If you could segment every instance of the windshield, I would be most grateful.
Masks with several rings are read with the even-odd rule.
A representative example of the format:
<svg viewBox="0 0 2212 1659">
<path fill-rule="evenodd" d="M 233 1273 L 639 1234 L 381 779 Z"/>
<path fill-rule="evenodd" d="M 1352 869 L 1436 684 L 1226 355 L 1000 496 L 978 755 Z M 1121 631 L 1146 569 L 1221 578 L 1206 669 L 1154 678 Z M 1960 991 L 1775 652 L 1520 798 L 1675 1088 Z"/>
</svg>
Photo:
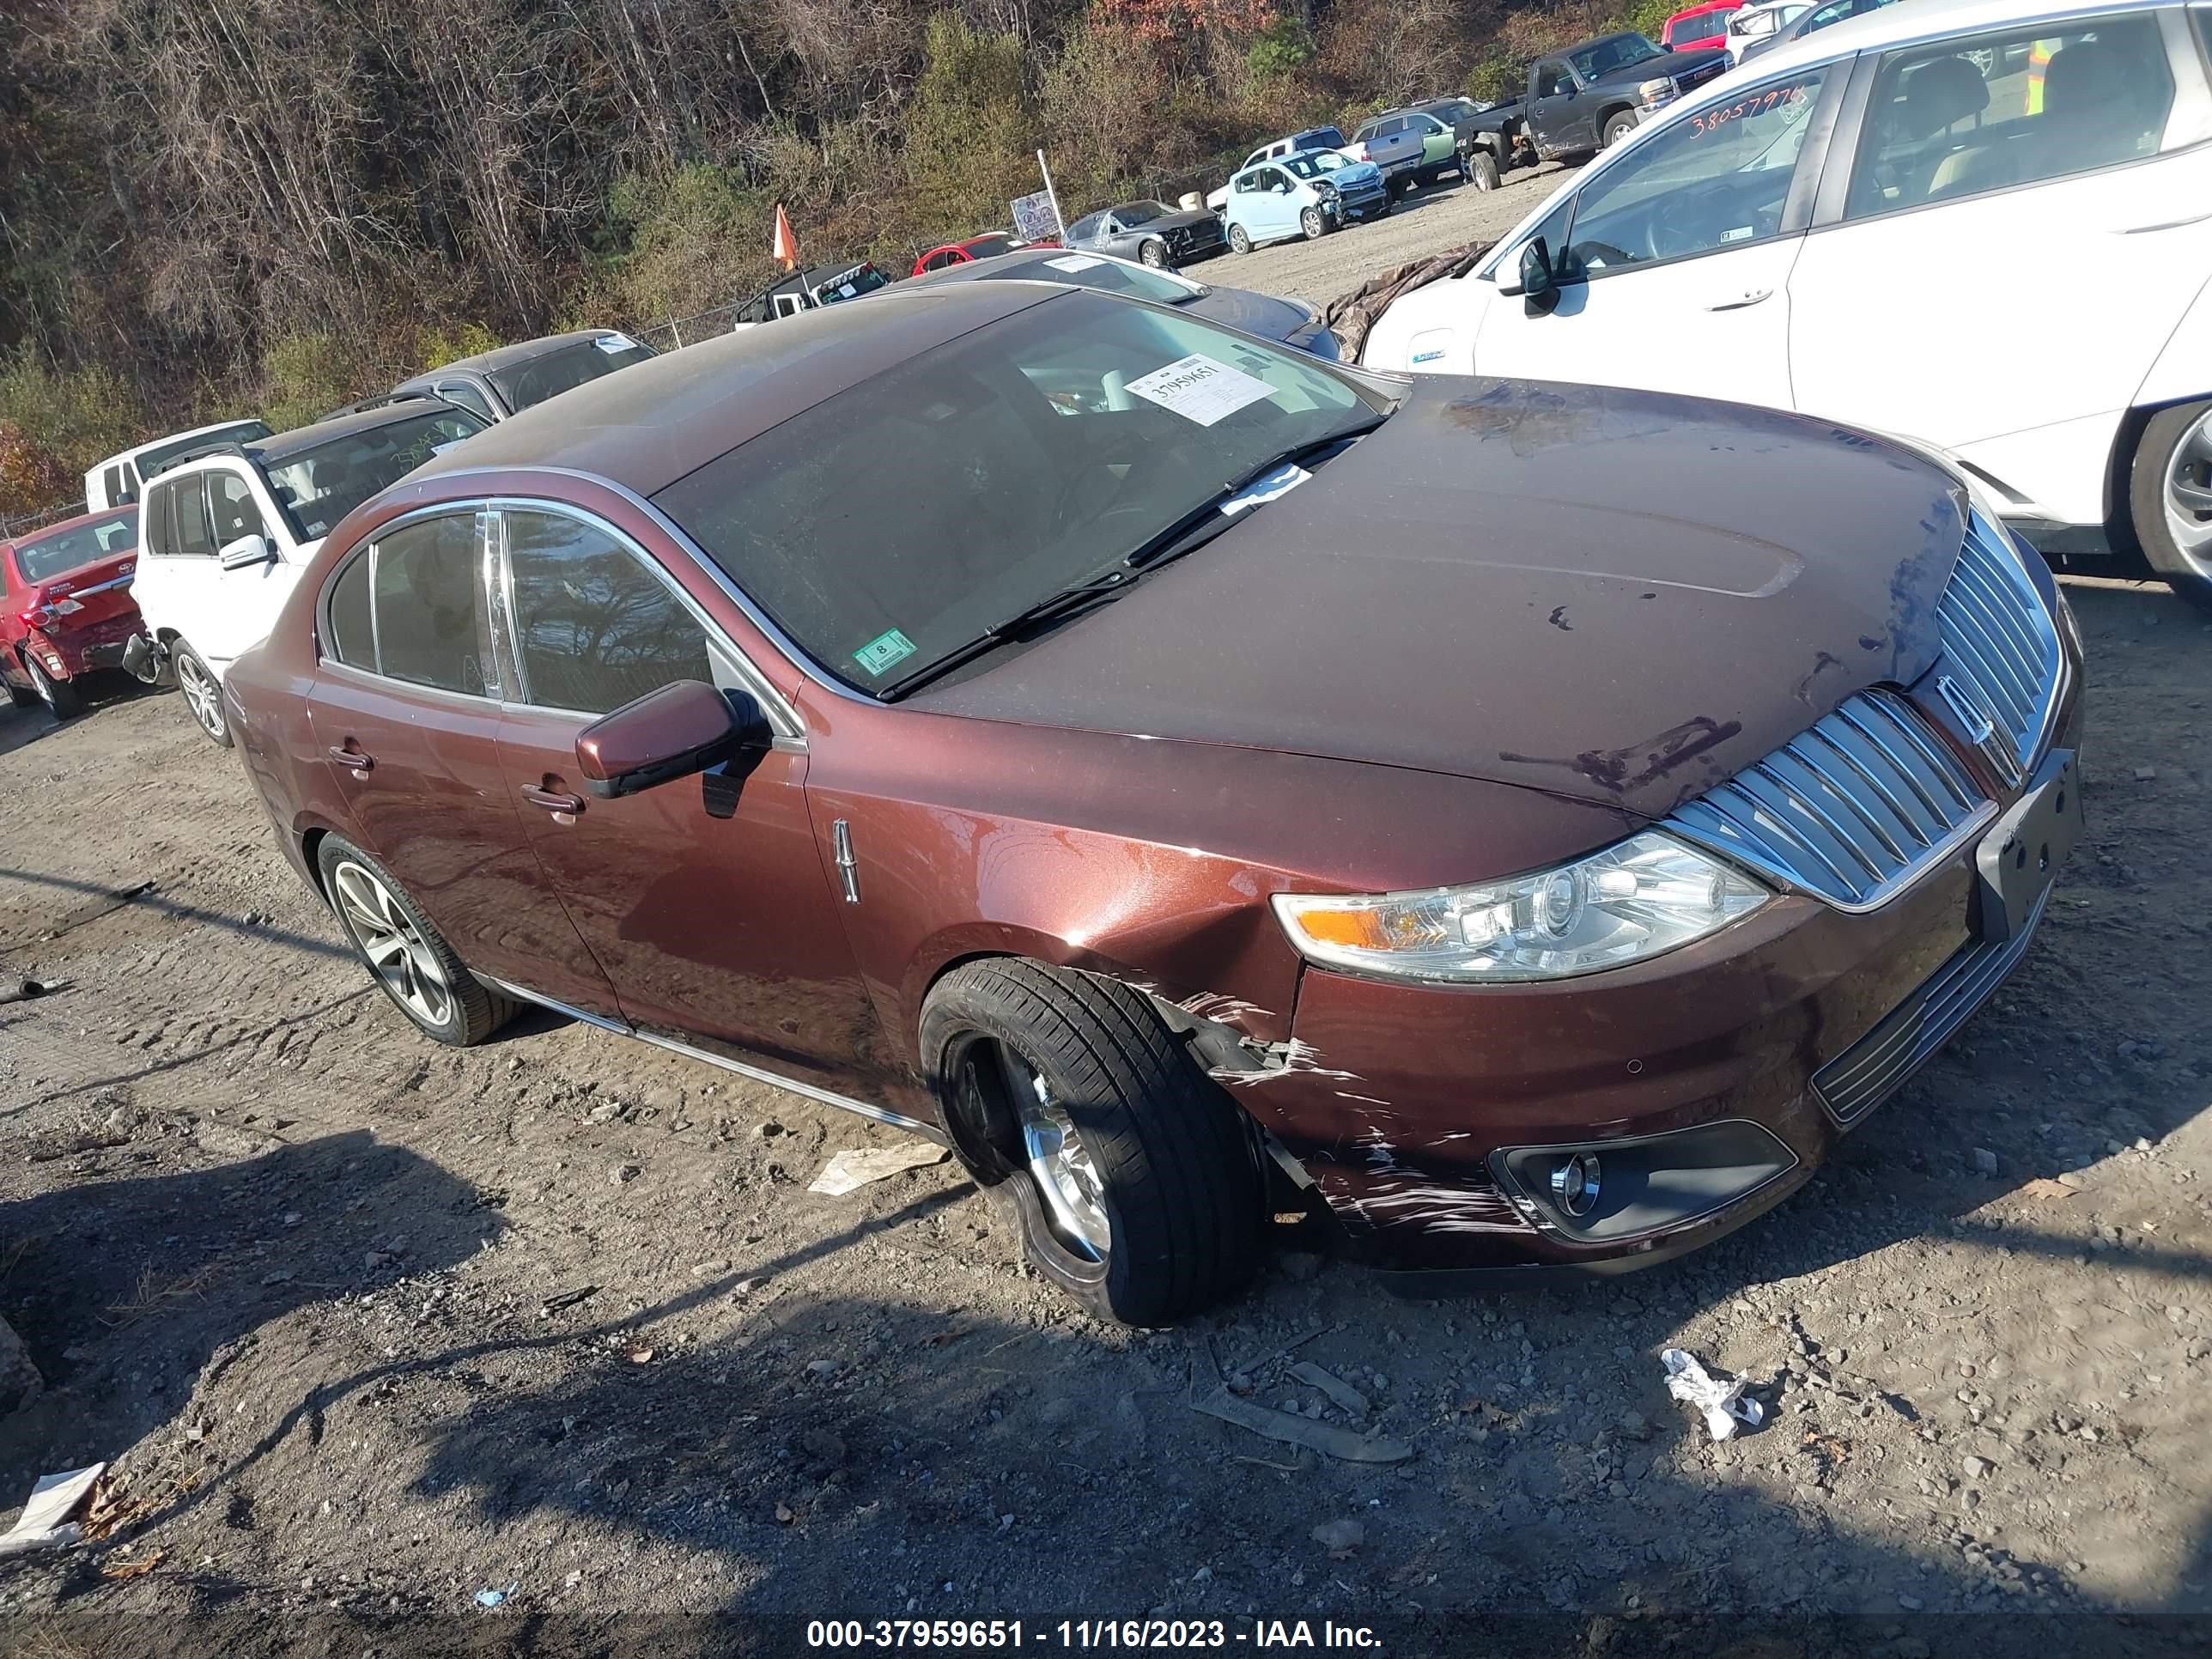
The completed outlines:
<svg viewBox="0 0 2212 1659">
<path fill-rule="evenodd" d="M 1370 165 L 1356 161 L 1351 158 L 1334 150 L 1316 153 L 1310 159 L 1316 173 L 1331 173 L 1349 167 Z"/>
<path fill-rule="evenodd" d="M 137 546 L 138 514 L 135 507 L 17 544 L 15 550 L 16 563 L 24 582 L 35 585 L 113 555 L 130 550 Z"/>
<path fill-rule="evenodd" d="M 323 537 L 356 507 L 428 460 L 434 453 L 485 429 L 486 422 L 462 410 L 448 408 L 348 434 L 294 454 L 264 470 L 271 491 L 289 519 L 295 537 L 302 542 Z"/>
<path fill-rule="evenodd" d="M 264 421 L 250 420 L 225 425 L 206 432 L 166 441 L 137 452 L 137 465 L 141 477 L 151 477 L 167 463 L 188 452 L 225 443 L 246 444 L 271 436 L 271 429 Z"/>
<path fill-rule="evenodd" d="M 661 492 L 656 501 L 792 639 L 831 674 L 867 692 L 909 677 L 1048 595 L 1109 570 L 1275 453 L 1371 424 L 1392 403 L 1302 355 L 1228 332 L 1189 317 L 1072 291 L 949 341 L 775 427 Z"/>
<path fill-rule="evenodd" d="M 889 280 L 870 263 L 838 274 L 817 289 L 815 296 L 818 304 L 828 306 L 873 292 L 886 286 Z"/>
<path fill-rule="evenodd" d="M 655 355 L 650 349 L 617 333 L 564 346 L 520 363 L 488 372 L 489 378 L 512 413 L 519 413 L 555 396 L 623 368 L 643 362 Z"/>
<path fill-rule="evenodd" d="M 1203 286 L 1169 273 L 1100 256 L 1076 253 L 1035 260 L 1014 261 L 1009 268 L 994 270 L 988 274 L 994 277 L 1055 281 L 1167 305 L 1182 305 L 1207 291 Z"/>
<path fill-rule="evenodd" d="M 1147 223 L 1162 216 L 1170 211 L 1164 204 L 1156 202 L 1135 202 L 1122 204 L 1112 210 L 1112 215 L 1123 227 L 1128 228 Z"/>
<path fill-rule="evenodd" d="M 1592 82 L 1665 54 L 1641 34 L 1627 34 L 1610 38 L 1570 56 L 1577 74 L 1585 82 Z"/>
</svg>

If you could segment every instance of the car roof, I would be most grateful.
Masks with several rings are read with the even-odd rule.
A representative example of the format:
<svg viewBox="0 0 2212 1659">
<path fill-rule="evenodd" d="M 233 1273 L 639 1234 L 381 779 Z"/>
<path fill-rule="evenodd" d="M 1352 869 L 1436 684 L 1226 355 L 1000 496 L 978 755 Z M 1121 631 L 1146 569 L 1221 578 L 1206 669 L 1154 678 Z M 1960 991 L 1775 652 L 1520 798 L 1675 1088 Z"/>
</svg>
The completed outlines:
<svg viewBox="0 0 2212 1659">
<path fill-rule="evenodd" d="M 411 485 L 454 473 L 501 469 L 564 469 L 586 473 L 648 497 L 719 456 L 849 388 L 963 334 L 1041 304 L 1077 298 L 1088 291 L 1060 285 L 972 281 L 955 283 L 906 283 L 854 302 L 811 309 L 768 327 L 735 331 L 598 379 L 514 416 L 425 463 L 408 478 Z"/>
<path fill-rule="evenodd" d="M 179 441 L 211 435 L 229 428 L 256 420 L 257 416 L 242 416 L 198 428 L 149 439 L 106 459 L 100 465 L 104 466 L 138 457 L 146 451 Z"/>
<path fill-rule="evenodd" d="M 1780 46 L 1731 71 L 1730 78 L 1765 77 L 1797 67 L 1828 62 L 1866 52 L 1996 29 L 2030 27 L 2046 21 L 2142 9 L 2142 0 L 2046 0 L 2024 4 L 2021 0 L 1913 0 L 1871 10 Z"/>
<path fill-rule="evenodd" d="M 402 388 L 428 383 L 441 376 L 458 370 L 487 373 L 514 367 L 569 346 L 609 336 L 617 331 L 601 328 L 572 331 L 517 343 L 446 363 L 401 383 Z"/>
<path fill-rule="evenodd" d="M 362 432 L 372 431 L 437 411 L 462 412 L 438 400 L 415 398 L 339 416 L 240 446 L 248 457 L 263 465 L 274 465 L 333 440 Z"/>
</svg>

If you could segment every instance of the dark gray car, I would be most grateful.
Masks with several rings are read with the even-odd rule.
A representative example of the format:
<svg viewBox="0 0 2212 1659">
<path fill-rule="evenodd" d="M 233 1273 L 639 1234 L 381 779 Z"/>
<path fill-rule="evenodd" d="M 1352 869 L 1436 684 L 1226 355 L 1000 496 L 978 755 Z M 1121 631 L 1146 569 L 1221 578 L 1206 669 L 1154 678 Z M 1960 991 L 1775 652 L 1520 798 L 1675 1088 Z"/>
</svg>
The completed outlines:
<svg viewBox="0 0 2212 1659">
<path fill-rule="evenodd" d="M 1043 280 L 1087 288 L 1176 307 L 1199 317 L 1283 343 L 1334 362 L 1341 360 L 1340 344 L 1310 305 L 1240 289 L 1206 284 L 1167 270 L 1149 269 L 1116 257 L 1048 247 L 1025 250 L 961 264 L 901 285 L 908 288 L 994 279 Z"/>
<path fill-rule="evenodd" d="M 608 330 L 586 330 L 520 343 L 449 363 L 401 383 L 377 403 L 436 397 L 466 410 L 486 422 L 498 422 L 561 392 L 655 356 L 651 349 L 619 332 Z"/>
<path fill-rule="evenodd" d="M 1139 200 L 1123 203 L 1085 216 L 1068 227 L 1061 240 L 1067 249 L 1113 254 L 1158 268 L 1178 266 L 1224 250 L 1227 243 L 1219 216 L 1206 209 L 1180 210 L 1157 200 Z"/>
</svg>

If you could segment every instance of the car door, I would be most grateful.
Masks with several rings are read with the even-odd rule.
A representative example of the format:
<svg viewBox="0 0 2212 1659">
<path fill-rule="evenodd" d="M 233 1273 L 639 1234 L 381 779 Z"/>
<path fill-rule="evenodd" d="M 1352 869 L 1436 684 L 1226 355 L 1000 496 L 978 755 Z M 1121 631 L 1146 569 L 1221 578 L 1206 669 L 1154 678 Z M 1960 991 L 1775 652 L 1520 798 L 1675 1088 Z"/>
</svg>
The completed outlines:
<svg viewBox="0 0 2212 1659">
<path fill-rule="evenodd" d="M 1417 133 L 1422 143 L 1422 164 L 1426 167 L 1449 162 L 1455 152 L 1455 146 L 1452 129 L 1436 118 L 1424 112 L 1407 117 L 1409 128 Z"/>
<path fill-rule="evenodd" d="M 2035 431 L 2031 449 L 2075 457 L 2074 522 L 2101 520 L 2104 458 L 2136 389 L 2212 270 L 2212 119 L 2202 60 L 2178 8 L 2039 23 L 1899 50 L 1862 62 L 1867 100 L 1846 169 L 1832 165 L 1802 257 L 1790 276 L 1792 370 L 1799 405 L 1808 412 L 1906 433 L 1970 456 L 1975 446 Z M 1870 295 L 1897 295 L 1863 326 Z"/>
<path fill-rule="evenodd" d="M 1297 210 L 1288 189 L 1288 177 L 1280 167 L 1271 165 L 1255 170 L 1252 176 L 1251 210 L 1256 227 L 1256 240 L 1273 240 L 1286 235 L 1295 228 Z"/>
<path fill-rule="evenodd" d="M 1531 94 L 1527 111 L 1528 124 L 1540 154 L 1546 158 L 1597 149 L 1593 105 L 1583 100 L 1572 69 L 1565 58 L 1540 60 L 1531 70 Z"/>
<path fill-rule="evenodd" d="M 521 805 L 544 871 L 614 986 L 624 1016 L 641 1031 L 828 1088 L 853 1075 L 889 1075 L 893 1066 L 845 936 L 841 897 L 815 839 L 804 794 L 807 756 L 794 717 L 652 554 L 613 526 L 570 508 L 511 503 L 501 510 L 514 681 L 498 738 L 509 793 Z M 576 769 L 575 738 L 598 716 L 672 683 L 698 678 L 755 697 L 780 733 L 776 741 L 710 772 L 614 799 L 590 797 Z"/>
<path fill-rule="evenodd" d="M 218 672 L 265 636 L 299 578 L 305 562 L 288 535 L 275 521 L 275 513 L 252 468 L 243 462 L 209 462 L 198 477 L 204 490 L 208 531 L 217 556 L 212 569 L 212 588 L 206 615 L 187 635 L 197 650 Z M 269 558 L 233 568 L 223 568 L 220 553 L 249 536 L 259 536 L 270 551 Z"/>
<path fill-rule="evenodd" d="M 159 638 L 183 637 L 216 666 L 215 659 L 198 643 L 204 637 L 222 636 L 218 594 L 220 573 L 203 480 L 197 471 L 157 478 L 146 488 L 141 507 L 142 556 L 132 588 L 148 630 Z"/>
<path fill-rule="evenodd" d="M 444 506 L 392 521 L 334 568 L 318 602 L 320 659 L 307 704 L 315 742 L 351 812 L 353 836 L 389 869 L 471 968 L 605 1018 L 619 1017 L 613 989 L 552 891 L 531 843 L 523 809 L 508 786 L 497 745 L 501 693 L 483 575 L 487 514 L 472 505 Z"/>
<path fill-rule="evenodd" d="M 1818 170 L 1817 147 L 1806 142 L 1840 93 L 1844 72 L 1823 67 L 1796 71 L 1705 102 L 1588 170 L 1583 184 L 1537 229 L 1561 266 L 1557 307 L 1547 313 L 1508 297 L 1484 308 L 1473 356 L 1476 373 L 1646 387 L 1789 408 L 1791 401 L 1788 356 L 1789 275 L 1801 248 Z M 1516 241 L 1492 269 L 1504 296 L 1518 291 L 1515 271 L 1524 242 Z"/>
</svg>

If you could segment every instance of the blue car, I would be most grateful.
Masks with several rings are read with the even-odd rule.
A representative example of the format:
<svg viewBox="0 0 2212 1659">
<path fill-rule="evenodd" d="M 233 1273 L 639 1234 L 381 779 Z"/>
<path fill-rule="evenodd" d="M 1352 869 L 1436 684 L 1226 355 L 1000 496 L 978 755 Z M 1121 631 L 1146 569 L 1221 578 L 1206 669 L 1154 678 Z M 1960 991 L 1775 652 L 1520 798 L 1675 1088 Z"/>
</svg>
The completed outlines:
<svg viewBox="0 0 2212 1659">
<path fill-rule="evenodd" d="M 1248 167 L 1231 177 L 1222 216 L 1231 249 L 1240 254 L 1267 242 L 1297 237 L 1315 240 L 1349 223 L 1389 213 L 1389 199 L 1382 173 L 1372 162 L 1354 161 L 1334 151 L 1316 151 L 1283 156 Z"/>
</svg>

